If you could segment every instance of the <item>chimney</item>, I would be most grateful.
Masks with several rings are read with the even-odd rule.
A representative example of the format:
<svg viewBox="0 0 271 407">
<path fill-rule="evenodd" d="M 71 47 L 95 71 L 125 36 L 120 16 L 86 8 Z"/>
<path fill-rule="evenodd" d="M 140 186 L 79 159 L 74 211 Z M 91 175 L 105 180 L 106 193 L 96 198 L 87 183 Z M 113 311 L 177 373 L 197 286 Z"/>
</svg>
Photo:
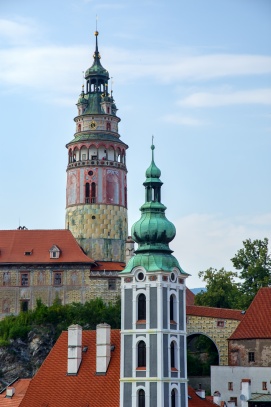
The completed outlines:
<svg viewBox="0 0 271 407">
<path fill-rule="evenodd" d="M 6 397 L 8 398 L 12 398 L 15 393 L 15 388 L 13 387 L 7 387 L 6 392 Z"/>
<path fill-rule="evenodd" d="M 205 399 L 205 390 L 203 389 L 198 389 L 197 388 L 196 393 L 200 398 Z"/>
<path fill-rule="evenodd" d="M 229 400 L 231 401 L 227 401 L 227 407 L 235 407 L 236 403 L 235 405 L 235 401 Z"/>
<path fill-rule="evenodd" d="M 131 236 L 128 236 L 125 244 L 126 264 L 127 264 L 130 259 L 134 256 L 134 241 L 133 241 Z"/>
<path fill-rule="evenodd" d="M 96 330 L 96 373 L 97 375 L 101 375 L 106 374 L 107 369 L 110 361 L 111 355 L 111 342 L 110 338 L 111 330 L 111 326 L 105 323 L 97 325 Z"/>
<path fill-rule="evenodd" d="M 249 379 L 242 379 L 241 384 L 241 393 L 240 397 L 241 403 L 241 407 L 248 407 L 248 401 L 251 397 L 251 380 Z"/>
<path fill-rule="evenodd" d="M 220 406 L 221 404 L 221 393 L 219 391 L 215 391 L 213 395 L 213 402 L 218 405 Z"/>
<path fill-rule="evenodd" d="M 67 374 L 70 375 L 76 375 L 78 372 L 81 363 L 82 357 L 82 327 L 79 325 L 71 325 L 68 329 L 68 355 Z"/>
</svg>

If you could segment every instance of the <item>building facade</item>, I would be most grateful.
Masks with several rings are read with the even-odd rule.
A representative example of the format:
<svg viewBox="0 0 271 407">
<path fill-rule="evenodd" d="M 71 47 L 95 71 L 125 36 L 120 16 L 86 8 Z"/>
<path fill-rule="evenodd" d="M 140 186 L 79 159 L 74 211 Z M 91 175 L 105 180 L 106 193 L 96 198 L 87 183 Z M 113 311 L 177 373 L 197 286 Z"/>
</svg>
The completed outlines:
<svg viewBox="0 0 271 407">
<path fill-rule="evenodd" d="M 187 407 L 186 337 L 185 304 L 185 280 L 188 274 L 183 271 L 168 245 L 175 235 L 175 226 L 164 217 L 166 208 L 161 202 L 161 190 L 160 171 L 154 163 L 153 153 L 154 147 L 152 144 L 152 159 L 150 167 L 146 170 L 145 193 L 145 202 L 141 208 L 141 219 L 132 226 L 132 237 L 139 246 L 121 274 L 122 319 L 121 334 L 121 362 L 120 407 Z"/>
</svg>

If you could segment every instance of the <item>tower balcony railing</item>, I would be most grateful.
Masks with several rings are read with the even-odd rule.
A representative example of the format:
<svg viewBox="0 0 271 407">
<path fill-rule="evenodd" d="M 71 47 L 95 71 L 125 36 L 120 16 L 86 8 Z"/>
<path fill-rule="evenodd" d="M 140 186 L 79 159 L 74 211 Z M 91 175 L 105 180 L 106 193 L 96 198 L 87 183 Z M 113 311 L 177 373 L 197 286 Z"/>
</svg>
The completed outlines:
<svg viewBox="0 0 271 407">
<path fill-rule="evenodd" d="M 124 169 L 126 170 L 126 166 L 124 163 L 108 160 L 96 159 L 94 160 L 81 160 L 68 163 L 68 168 L 80 167 L 85 166 L 103 166 L 114 167 Z"/>
</svg>

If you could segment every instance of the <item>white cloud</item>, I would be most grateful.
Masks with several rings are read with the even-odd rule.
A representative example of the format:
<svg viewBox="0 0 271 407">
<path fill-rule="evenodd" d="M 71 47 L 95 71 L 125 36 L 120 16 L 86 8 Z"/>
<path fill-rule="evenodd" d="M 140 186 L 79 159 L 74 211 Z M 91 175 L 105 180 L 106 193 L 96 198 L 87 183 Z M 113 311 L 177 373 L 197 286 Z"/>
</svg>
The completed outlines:
<svg viewBox="0 0 271 407">
<path fill-rule="evenodd" d="M 166 122 L 179 125 L 186 126 L 200 126 L 205 124 L 207 124 L 202 121 L 196 118 L 189 116 L 184 116 L 177 114 L 168 114 L 162 117 L 162 119 Z"/>
<path fill-rule="evenodd" d="M 245 104 L 256 104 L 271 105 L 271 87 L 266 89 L 259 89 L 240 91 L 226 92 L 220 93 L 200 92 L 194 93 L 179 101 L 178 103 L 180 106 L 191 107 L 210 107 L 230 105 Z"/>
<path fill-rule="evenodd" d="M 192 275 L 188 280 L 188 285 L 190 288 L 203 286 L 202 281 L 199 280 L 198 275 L 199 271 L 212 267 L 219 269 L 223 267 L 229 270 L 234 270 L 230 260 L 243 245 L 242 242 L 248 238 L 257 239 L 269 238 L 269 247 L 271 247 L 271 213 L 262 214 L 249 217 L 231 217 L 226 218 L 221 215 L 199 214 L 195 213 L 173 221 L 177 230 L 177 235 L 170 246 L 174 251 L 174 254 L 185 271 Z"/>
<path fill-rule="evenodd" d="M 33 37 L 36 36 L 38 30 L 36 24 L 32 21 L 20 19 L 16 21 L 5 19 L 0 19 L 0 38 L 5 45 L 7 43 L 13 45 L 23 45 L 33 41 Z"/>
</svg>

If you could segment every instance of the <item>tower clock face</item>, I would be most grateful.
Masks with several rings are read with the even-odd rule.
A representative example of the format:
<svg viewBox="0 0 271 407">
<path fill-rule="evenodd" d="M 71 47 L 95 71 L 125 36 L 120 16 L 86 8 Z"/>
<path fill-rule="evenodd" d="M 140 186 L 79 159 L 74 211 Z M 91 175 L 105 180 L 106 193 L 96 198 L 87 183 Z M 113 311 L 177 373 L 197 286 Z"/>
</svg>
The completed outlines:
<svg viewBox="0 0 271 407">
<path fill-rule="evenodd" d="M 97 123 L 95 121 L 91 121 L 90 126 L 90 128 L 95 130 L 97 126 Z"/>
</svg>

